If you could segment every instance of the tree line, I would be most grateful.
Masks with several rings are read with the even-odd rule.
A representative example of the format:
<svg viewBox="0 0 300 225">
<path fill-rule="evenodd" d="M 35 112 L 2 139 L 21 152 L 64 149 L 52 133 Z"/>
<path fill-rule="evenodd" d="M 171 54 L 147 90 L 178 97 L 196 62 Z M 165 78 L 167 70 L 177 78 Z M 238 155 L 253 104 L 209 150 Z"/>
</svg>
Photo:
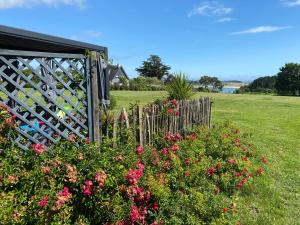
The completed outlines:
<svg viewBox="0 0 300 225">
<path fill-rule="evenodd" d="M 241 93 L 253 92 L 262 93 L 276 93 L 280 95 L 286 95 L 299 96 L 300 92 L 300 64 L 294 63 L 288 63 L 281 67 L 277 75 L 271 76 L 260 77 L 256 79 L 248 85 L 242 87 L 236 92 Z"/>
</svg>

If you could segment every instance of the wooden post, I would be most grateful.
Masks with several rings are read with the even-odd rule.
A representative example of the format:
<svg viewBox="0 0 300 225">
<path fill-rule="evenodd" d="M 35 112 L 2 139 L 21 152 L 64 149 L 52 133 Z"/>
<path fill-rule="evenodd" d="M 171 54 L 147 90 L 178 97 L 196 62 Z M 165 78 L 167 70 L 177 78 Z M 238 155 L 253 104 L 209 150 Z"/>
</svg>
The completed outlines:
<svg viewBox="0 0 300 225">
<path fill-rule="evenodd" d="M 209 122 L 209 128 L 211 128 L 211 127 L 212 123 L 211 125 L 212 117 L 212 106 L 213 102 L 211 98 L 210 99 L 210 109 Z"/>
<path fill-rule="evenodd" d="M 100 133 L 100 109 L 99 107 L 100 105 L 98 93 L 99 93 L 98 83 L 97 64 L 97 59 L 98 53 L 96 52 L 91 52 L 90 60 L 91 62 L 91 86 L 92 92 L 91 90 L 92 100 L 92 116 L 93 122 L 92 120 L 93 126 L 93 141 L 97 143 L 99 143 L 101 142 Z"/>
<path fill-rule="evenodd" d="M 138 121 L 139 137 L 139 143 L 142 147 L 144 143 L 143 140 L 143 124 L 142 111 L 142 107 L 140 106 L 138 106 Z"/>
</svg>

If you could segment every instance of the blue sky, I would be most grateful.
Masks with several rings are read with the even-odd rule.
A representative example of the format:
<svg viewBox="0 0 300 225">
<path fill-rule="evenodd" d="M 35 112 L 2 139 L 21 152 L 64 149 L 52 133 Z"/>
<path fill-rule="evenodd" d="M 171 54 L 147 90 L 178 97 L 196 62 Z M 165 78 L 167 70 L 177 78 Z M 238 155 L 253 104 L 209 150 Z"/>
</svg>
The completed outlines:
<svg viewBox="0 0 300 225">
<path fill-rule="evenodd" d="M 223 80 L 234 79 L 249 81 L 260 76 L 276 74 L 283 64 L 289 62 L 300 62 L 300 0 L 220 0 L 216 1 L 186 0 L 153 0 L 149 1 L 137 0 L 0 0 L 0 24 L 31 30 L 97 44 L 108 47 L 110 56 L 115 62 L 123 65 L 131 77 L 137 76 L 135 69 L 151 54 L 156 54 L 162 57 L 163 61 L 172 67 L 173 72 L 181 71 L 187 73 L 191 79 L 198 79 L 203 75 L 214 75 Z"/>
</svg>

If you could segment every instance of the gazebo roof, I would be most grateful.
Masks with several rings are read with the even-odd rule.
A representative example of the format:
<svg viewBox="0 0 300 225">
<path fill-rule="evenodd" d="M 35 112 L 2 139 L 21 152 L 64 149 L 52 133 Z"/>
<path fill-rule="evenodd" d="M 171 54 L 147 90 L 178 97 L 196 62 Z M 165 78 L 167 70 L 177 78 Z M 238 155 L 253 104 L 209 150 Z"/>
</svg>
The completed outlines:
<svg viewBox="0 0 300 225">
<path fill-rule="evenodd" d="M 13 50 L 34 51 L 46 52 L 61 53 L 74 53 L 83 54 L 86 50 L 97 51 L 104 51 L 107 55 L 107 49 L 108 48 L 96 45 L 68 39 L 39 33 L 0 25 L 0 48 L 3 49 Z"/>
</svg>

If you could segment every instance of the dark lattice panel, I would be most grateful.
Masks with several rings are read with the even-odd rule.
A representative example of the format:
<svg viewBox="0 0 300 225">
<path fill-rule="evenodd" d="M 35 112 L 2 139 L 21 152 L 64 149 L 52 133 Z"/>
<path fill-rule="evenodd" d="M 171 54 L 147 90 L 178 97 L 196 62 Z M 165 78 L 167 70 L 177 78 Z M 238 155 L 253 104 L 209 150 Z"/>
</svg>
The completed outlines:
<svg viewBox="0 0 300 225">
<path fill-rule="evenodd" d="M 86 71 L 86 58 L 82 55 L 66 55 L 63 58 L 58 55 L 46 53 L 44 55 L 40 53 L 38 54 L 31 53 L 25 55 L 0 55 L 0 101 L 9 106 L 11 113 L 17 116 L 16 120 L 18 135 L 15 141 L 21 148 L 26 149 L 34 143 L 41 143 L 46 145 L 57 142 L 64 138 L 68 138 L 69 134 L 74 134 L 79 137 L 84 138 L 88 136 L 88 102 L 87 98 L 88 92 Z"/>
</svg>

